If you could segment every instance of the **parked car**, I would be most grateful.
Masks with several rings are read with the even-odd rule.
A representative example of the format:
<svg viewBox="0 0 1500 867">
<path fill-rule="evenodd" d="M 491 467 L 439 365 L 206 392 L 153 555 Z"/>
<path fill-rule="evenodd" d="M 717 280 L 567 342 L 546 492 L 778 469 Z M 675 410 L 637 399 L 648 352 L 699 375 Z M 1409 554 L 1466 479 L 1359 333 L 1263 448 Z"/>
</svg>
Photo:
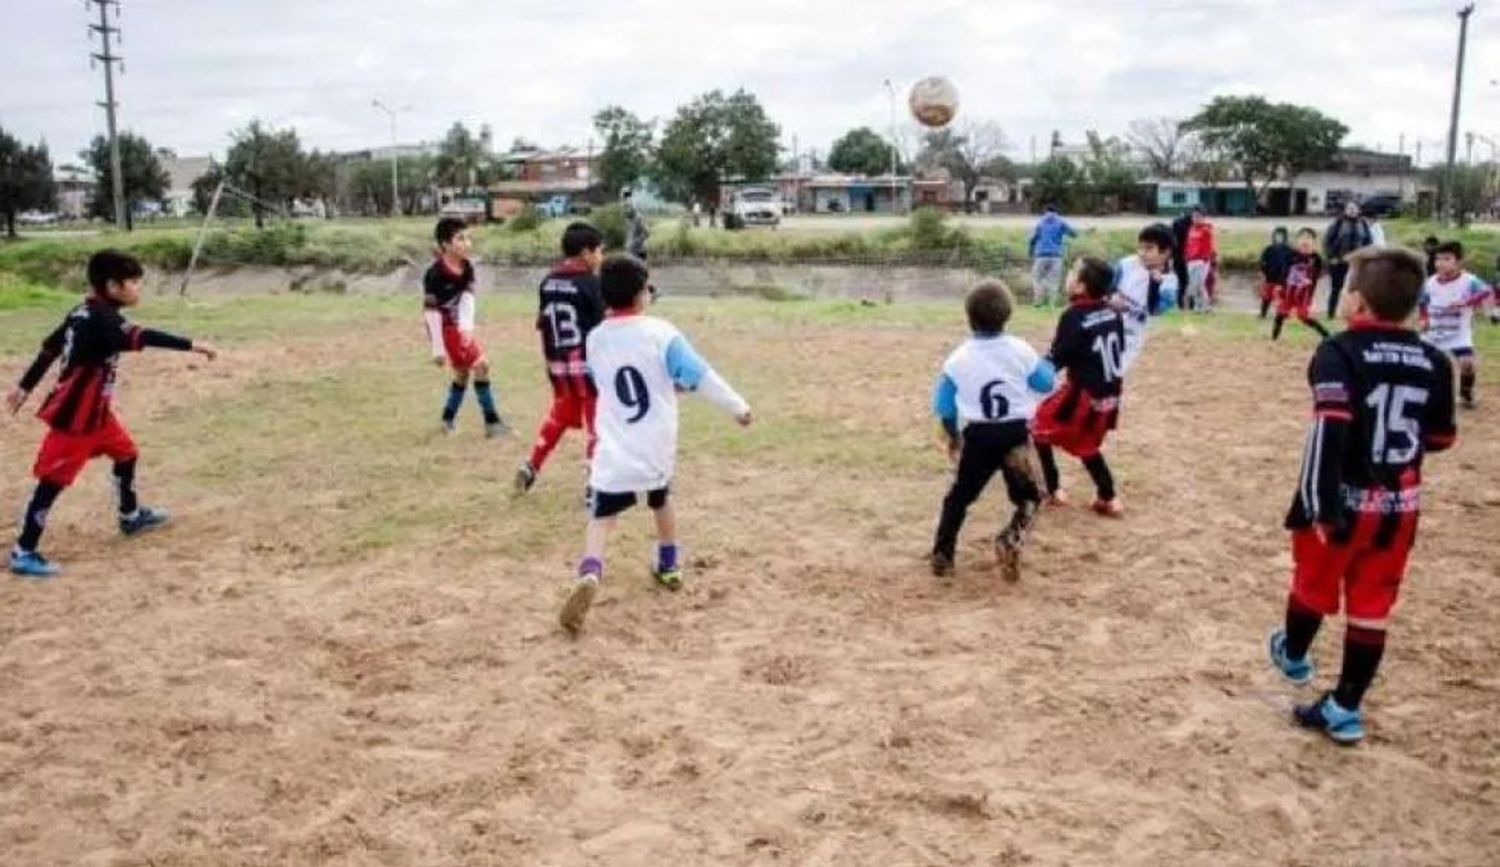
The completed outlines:
<svg viewBox="0 0 1500 867">
<path fill-rule="evenodd" d="M 1390 217 L 1399 216 L 1402 206 L 1401 198 L 1394 194 L 1376 194 L 1363 199 L 1360 203 L 1361 211 L 1364 217 Z"/>
<path fill-rule="evenodd" d="M 57 223 L 61 220 L 58 214 L 51 212 L 46 212 L 34 210 L 28 210 L 18 214 L 16 219 L 19 224 L 26 225 L 52 225 Z"/>
<path fill-rule="evenodd" d="M 775 190 L 767 188 L 752 187 L 736 191 L 725 216 L 726 228 L 739 228 L 758 225 L 777 227 L 781 220 L 784 205 Z"/>
</svg>

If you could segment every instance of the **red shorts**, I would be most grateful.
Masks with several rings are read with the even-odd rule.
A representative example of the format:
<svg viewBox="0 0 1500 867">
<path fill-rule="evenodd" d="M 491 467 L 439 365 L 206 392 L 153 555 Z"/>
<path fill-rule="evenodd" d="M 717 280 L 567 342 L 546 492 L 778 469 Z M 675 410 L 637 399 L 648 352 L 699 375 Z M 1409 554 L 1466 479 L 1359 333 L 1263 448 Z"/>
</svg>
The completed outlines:
<svg viewBox="0 0 1500 867">
<path fill-rule="evenodd" d="M 1291 594 L 1308 608 L 1326 615 L 1339 613 L 1341 596 L 1349 618 L 1371 628 L 1383 628 L 1396 602 L 1415 535 L 1416 513 L 1400 515 L 1400 524 L 1389 545 L 1377 548 L 1373 540 L 1379 531 L 1382 515 L 1360 514 L 1351 537 L 1347 543 L 1325 543 L 1312 528 L 1293 531 L 1292 540 L 1294 568 Z"/>
<path fill-rule="evenodd" d="M 549 412 L 549 418 L 564 429 L 583 429 L 593 435 L 597 398 L 591 395 L 578 395 L 556 391 Z"/>
<path fill-rule="evenodd" d="M 1262 280 L 1259 285 L 1258 290 L 1259 298 L 1263 301 L 1269 302 L 1278 299 L 1284 291 L 1283 286 Z"/>
<path fill-rule="evenodd" d="M 445 324 L 442 331 L 443 344 L 449 363 L 453 369 L 461 371 L 469 370 L 485 360 L 485 353 L 473 336 L 465 334 L 455 326 Z"/>
<path fill-rule="evenodd" d="M 1310 309 L 1313 298 L 1313 287 L 1307 287 L 1295 288 L 1291 287 L 1281 287 L 1278 295 L 1276 312 L 1278 316 L 1303 319 L 1312 318 Z"/>
<path fill-rule="evenodd" d="M 33 474 L 37 480 L 51 482 L 61 487 L 69 487 L 90 459 L 103 455 L 117 462 L 135 459 L 139 452 L 129 433 L 113 413 L 109 413 L 102 427 L 95 432 L 84 434 L 70 434 L 50 428 L 40 447 L 33 469 Z"/>
<path fill-rule="evenodd" d="M 1118 398 L 1096 399 L 1081 389 L 1076 389 L 1070 383 L 1043 401 L 1039 407 L 1032 423 L 1032 434 L 1037 443 L 1061 449 L 1073 456 L 1086 459 L 1097 455 L 1101 450 L 1108 432 L 1116 427 L 1118 415 Z"/>
</svg>

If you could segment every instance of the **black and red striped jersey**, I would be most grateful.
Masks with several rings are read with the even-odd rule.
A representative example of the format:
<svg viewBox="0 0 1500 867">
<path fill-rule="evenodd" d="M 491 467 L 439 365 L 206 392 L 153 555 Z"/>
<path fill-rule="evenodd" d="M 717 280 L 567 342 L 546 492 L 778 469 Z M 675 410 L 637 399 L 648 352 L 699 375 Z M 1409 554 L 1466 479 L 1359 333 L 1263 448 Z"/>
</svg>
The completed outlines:
<svg viewBox="0 0 1500 867">
<path fill-rule="evenodd" d="M 1121 314 L 1103 300 L 1072 302 L 1060 317 L 1048 356 L 1059 371 L 1066 371 L 1068 382 L 1075 387 L 1081 388 L 1094 398 L 1107 398 L 1120 396 L 1123 380 L 1121 362 L 1124 340 L 1124 326 Z"/>
<path fill-rule="evenodd" d="M 1298 489 L 1285 524 L 1295 530 L 1317 524 L 1346 529 L 1360 513 L 1390 516 L 1392 536 L 1399 516 L 1418 512 L 1423 455 L 1448 448 L 1456 439 L 1453 363 L 1446 354 L 1422 340 L 1416 332 L 1401 326 L 1363 318 L 1352 321 L 1349 329 L 1322 342 L 1310 362 L 1308 377 L 1314 404 L 1314 419 L 1306 440 Z"/>
<path fill-rule="evenodd" d="M 193 348 L 190 340 L 142 328 L 127 321 L 117 306 L 98 296 L 92 296 L 70 311 L 61 325 L 44 340 L 41 351 L 20 382 L 21 389 L 29 392 L 35 388 L 54 361 L 62 361 L 58 382 L 41 405 L 37 415 L 57 431 L 73 434 L 89 434 L 101 429 L 111 410 L 119 353 L 123 351 L 138 351 L 147 346 L 187 350 Z"/>
<path fill-rule="evenodd" d="M 594 387 L 586 366 L 586 340 L 590 332 L 604 319 L 605 309 L 599 278 L 586 264 L 576 259 L 568 259 L 561 262 L 539 285 L 537 328 L 540 334 L 549 377 L 555 388 L 567 393 L 581 396 L 594 394 Z"/>
<path fill-rule="evenodd" d="M 475 272 L 471 262 L 466 259 L 458 272 L 454 272 L 447 264 L 442 257 L 438 257 L 426 271 L 423 282 L 425 308 L 440 311 L 443 326 L 454 327 L 460 325 L 460 304 L 465 293 L 472 293 L 476 282 Z"/>
</svg>

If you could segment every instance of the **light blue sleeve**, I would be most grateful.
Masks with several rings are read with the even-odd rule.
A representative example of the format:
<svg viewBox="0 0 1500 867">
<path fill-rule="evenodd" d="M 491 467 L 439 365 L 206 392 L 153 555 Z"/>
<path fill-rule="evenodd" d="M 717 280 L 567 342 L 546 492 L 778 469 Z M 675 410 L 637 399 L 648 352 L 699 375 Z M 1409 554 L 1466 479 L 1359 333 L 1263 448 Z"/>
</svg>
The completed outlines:
<svg viewBox="0 0 1500 867">
<path fill-rule="evenodd" d="M 675 384 L 686 390 L 691 391 L 696 389 L 710 369 L 708 364 L 697 353 L 684 337 L 679 334 L 671 339 L 666 351 L 665 360 L 669 374 Z"/>
<path fill-rule="evenodd" d="M 1065 220 L 1062 224 L 1062 228 L 1064 236 L 1077 237 L 1077 231 L 1068 223 Z"/>
<path fill-rule="evenodd" d="M 955 420 L 958 416 L 957 401 L 957 385 L 951 378 L 945 373 L 940 375 L 935 384 L 932 399 L 932 412 L 940 419 L 947 421 Z"/>
<path fill-rule="evenodd" d="M 1039 360 L 1036 366 L 1028 376 L 1027 385 L 1032 391 L 1043 394 L 1050 394 L 1056 384 L 1056 367 L 1050 359 L 1044 357 Z"/>
<path fill-rule="evenodd" d="M 1155 316 L 1165 314 L 1175 307 L 1180 290 L 1176 276 L 1172 274 L 1165 274 L 1159 285 L 1158 310 L 1152 311 Z"/>
</svg>

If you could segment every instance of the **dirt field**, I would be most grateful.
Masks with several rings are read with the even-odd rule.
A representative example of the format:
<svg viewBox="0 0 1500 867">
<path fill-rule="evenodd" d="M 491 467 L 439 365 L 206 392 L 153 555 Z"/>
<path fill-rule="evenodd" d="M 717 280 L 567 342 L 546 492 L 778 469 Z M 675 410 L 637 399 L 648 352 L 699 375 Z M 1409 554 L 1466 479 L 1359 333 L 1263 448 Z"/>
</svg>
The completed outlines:
<svg viewBox="0 0 1500 867">
<path fill-rule="evenodd" d="M 1046 514 L 1020 585 L 1000 584 L 986 556 L 1003 497 L 992 490 L 970 516 L 956 582 L 939 585 L 922 568 L 946 474 L 925 408 L 932 372 L 962 331 L 956 305 L 668 300 L 662 306 L 753 402 L 761 423 L 745 432 L 700 402 L 686 412 L 678 498 L 690 583 L 675 596 L 649 586 L 647 516 L 629 515 L 588 632 L 575 642 L 555 628 L 556 605 L 581 541 L 582 444 L 569 440 L 531 498 L 512 501 L 507 484 L 526 442 L 485 443 L 471 402 L 455 439 L 435 435 L 443 377 L 425 361 L 419 321 L 408 299 L 288 298 L 145 303 L 138 319 L 222 340 L 227 355 L 212 366 L 165 352 L 126 360 L 120 403 L 143 448 L 141 492 L 178 518 L 157 536 L 124 542 L 111 533 L 107 467 L 93 466 L 53 512 L 46 549 L 68 572 L 51 584 L 0 583 L 0 862 L 9 865 L 759 865 L 1268 865 L 1484 865 L 1500 853 L 1500 589 L 1500 364 L 1491 360 L 1479 411 L 1463 415 L 1461 446 L 1431 462 L 1425 526 L 1383 671 L 1368 702 L 1371 738 L 1343 751 L 1285 722 L 1296 691 L 1271 676 L 1261 642 L 1281 613 L 1289 558 L 1279 523 L 1294 487 L 1307 404 L 1302 375 L 1311 340 L 1269 345 L 1243 316 L 1160 323 L 1128 391 L 1122 431 L 1110 446 L 1129 516 L 1111 523 L 1076 509 Z M 480 310 L 507 413 L 529 435 L 546 391 L 522 304 L 510 299 Z M 23 502 L 39 424 L 26 418 L 0 422 L 0 502 L 8 519 Z M 0 372 L 15 378 L 54 310 L 0 314 Z M 1337 667 L 1341 628 L 1319 637 L 1320 686 Z M 1041 345 L 1051 323 L 1028 313 L 1017 330 Z M 1063 466 L 1076 501 L 1088 495 L 1081 467 Z"/>
</svg>

